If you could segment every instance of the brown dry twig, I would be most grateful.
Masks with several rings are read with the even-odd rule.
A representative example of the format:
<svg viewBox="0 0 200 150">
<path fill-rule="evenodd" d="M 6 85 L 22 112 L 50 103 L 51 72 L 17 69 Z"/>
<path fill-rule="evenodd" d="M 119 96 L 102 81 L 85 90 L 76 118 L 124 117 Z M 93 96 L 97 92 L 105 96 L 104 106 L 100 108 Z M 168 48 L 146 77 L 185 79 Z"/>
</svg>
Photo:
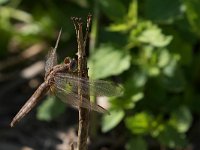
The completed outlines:
<svg viewBox="0 0 200 150">
<path fill-rule="evenodd" d="M 83 25 L 81 18 L 72 17 L 72 20 L 75 28 L 78 46 L 78 54 L 77 52 L 78 58 L 78 74 L 79 78 L 83 77 L 85 78 L 89 78 L 88 76 L 87 61 L 85 49 L 86 43 L 88 36 L 90 25 L 91 19 L 91 15 L 89 14 L 87 18 L 87 23 L 85 36 L 83 35 L 82 28 L 82 23 Z M 79 107 L 79 120 L 78 139 L 78 150 L 87 150 L 87 142 L 89 126 L 89 110 L 84 108 Z M 82 99 L 83 95 L 81 82 L 79 82 L 78 95 L 79 95 L 80 103 L 82 102 Z M 89 95 L 88 97 L 85 97 L 89 100 L 90 99 Z M 81 104 L 79 105 L 81 106 Z"/>
</svg>

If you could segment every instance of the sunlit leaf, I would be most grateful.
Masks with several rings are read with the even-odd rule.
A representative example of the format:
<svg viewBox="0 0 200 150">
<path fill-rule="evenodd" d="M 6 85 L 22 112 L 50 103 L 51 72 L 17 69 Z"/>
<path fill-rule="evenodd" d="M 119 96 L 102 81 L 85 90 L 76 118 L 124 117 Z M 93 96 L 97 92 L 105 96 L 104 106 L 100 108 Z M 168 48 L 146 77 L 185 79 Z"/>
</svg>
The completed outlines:
<svg viewBox="0 0 200 150">
<path fill-rule="evenodd" d="M 124 16 L 124 19 L 120 22 L 115 23 L 110 25 L 108 28 L 109 31 L 126 31 L 133 27 L 135 25 L 136 25 L 138 18 L 137 14 L 138 10 L 137 8 L 138 6 L 137 0 L 132 0 L 129 6 L 128 12 L 126 16 Z"/>
<path fill-rule="evenodd" d="M 153 46 L 158 47 L 162 47 L 166 46 L 171 42 L 172 38 L 171 36 L 164 36 L 166 35 L 162 34 L 161 29 L 160 30 L 157 26 L 153 25 L 151 26 L 150 26 L 139 35 L 138 38 L 139 41 L 147 44 L 151 44 Z"/>
<path fill-rule="evenodd" d="M 155 76 L 158 76 L 160 73 L 160 69 L 156 66 L 151 66 L 148 68 L 148 72 L 149 76 L 153 76 L 151 77 Z"/>
<path fill-rule="evenodd" d="M 173 112 L 172 113 L 171 115 L 173 116 L 170 118 L 170 122 L 178 131 L 183 133 L 187 131 L 191 125 L 192 121 L 192 115 L 189 109 L 188 108 L 188 107 L 183 106 L 179 108 Z"/>
<path fill-rule="evenodd" d="M 152 119 L 151 115 L 147 114 L 149 113 L 143 112 L 141 113 L 135 114 L 134 116 L 128 117 L 125 119 L 126 128 L 127 127 L 132 133 L 137 134 L 147 134 L 149 132 L 150 128 L 150 126 Z"/>
<path fill-rule="evenodd" d="M 126 47 L 139 46 L 152 46 L 155 50 L 155 46 L 157 48 L 161 48 L 167 46 L 171 42 L 172 38 L 172 36 L 163 34 L 161 28 L 160 28 L 155 24 L 149 21 L 140 21 L 136 27 L 131 30 L 129 38 L 129 45 Z"/>
<path fill-rule="evenodd" d="M 138 15 L 138 0 L 132 0 L 130 4 L 129 5 L 128 13 L 127 17 L 127 21 L 128 19 L 131 23 L 132 21 L 132 24 L 136 24 L 137 23 Z"/>
<path fill-rule="evenodd" d="M 89 62 L 89 70 L 92 77 L 96 79 L 103 78 L 114 75 L 118 75 L 129 68 L 130 66 L 130 60 L 131 58 L 128 52 L 122 49 L 118 49 L 113 46 L 109 45 L 104 45 L 97 49 L 96 52 L 90 57 Z"/>
<path fill-rule="evenodd" d="M 102 126 L 102 130 L 103 132 L 107 132 L 117 126 L 122 120 L 125 114 L 123 110 L 113 110 L 115 109 L 109 111 L 110 113 L 110 115 L 104 115 L 103 117 Z"/>
<path fill-rule="evenodd" d="M 158 61 L 158 65 L 159 67 L 163 67 L 167 65 L 169 63 L 170 59 L 170 55 L 168 50 L 167 49 L 163 49 L 163 51 L 162 49 L 159 55 Z"/>
<path fill-rule="evenodd" d="M 131 97 L 131 98 L 133 102 L 136 102 L 140 100 L 144 97 L 144 93 L 143 92 L 139 92 L 135 94 Z"/>
<path fill-rule="evenodd" d="M 127 97 L 123 98 L 123 101 L 122 98 L 118 97 L 114 97 L 116 98 L 110 98 L 110 101 L 109 101 L 111 105 L 112 108 L 117 109 L 133 109 L 135 107 L 135 103 L 132 99 L 131 97 Z"/>
<path fill-rule="evenodd" d="M 113 23 L 115 24 L 111 24 L 107 29 L 110 31 L 124 31 L 128 30 L 130 26 L 126 23 Z"/>
<path fill-rule="evenodd" d="M 171 59 L 168 64 L 168 65 L 163 68 L 163 73 L 167 76 L 171 77 L 174 76 L 177 66 L 178 61 L 177 60 L 176 58 L 171 58 Z"/>
<path fill-rule="evenodd" d="M 133 138 L 127 142 L 125 146 L 126 150 L 147 150 L 148 148 L 147 149 L 147 144 L 145 140 L 141 137 L 135 137 L 137 138 Z"/>
</svg>

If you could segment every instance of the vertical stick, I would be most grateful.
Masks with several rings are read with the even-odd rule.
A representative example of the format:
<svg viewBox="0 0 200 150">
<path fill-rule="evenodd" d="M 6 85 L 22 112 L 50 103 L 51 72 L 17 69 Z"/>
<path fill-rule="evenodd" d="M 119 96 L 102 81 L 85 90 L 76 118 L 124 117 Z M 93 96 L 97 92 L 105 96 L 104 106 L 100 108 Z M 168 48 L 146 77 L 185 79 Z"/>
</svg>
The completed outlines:
<svg viewBox="0 0 200 150">
<path fill-rule="evenodd" d="M 91 20 L 91 15 L 88 15 L 87 21 L 87 25 L 86 30 L 85 37 L 83 36 L 82 27 L 82 22 L 80 18 L 75 18 L 73 17 L 72 19 L 76 32 L 78 47 L 78 54 L 77 52 L 78 58 L 78 74 L 79 78 L 83 77 L 85 78 L 89 78 L 88 76 L 87 61 L 85 49 L 87 39 Z M 78 150 L 87 150 L 87 142 L 89 126 L 89 110 L 84 108 L 80 107 L 79 108 L 79 120 L 78 139 Z M 79 82 L 78 91 L 79 98 L 80 100 L 80 104 L 82 101 L 82 99 L 83 95 L 81 82 Z M 89 99 L 88 100 L 88 102 L 90 97 L 89 96 L 85 98 Z M 90 95 L 88 94 L 87 94 L 85 95 Z M 81 104 L 79 105 L 81 106 Z"/>
</svg>

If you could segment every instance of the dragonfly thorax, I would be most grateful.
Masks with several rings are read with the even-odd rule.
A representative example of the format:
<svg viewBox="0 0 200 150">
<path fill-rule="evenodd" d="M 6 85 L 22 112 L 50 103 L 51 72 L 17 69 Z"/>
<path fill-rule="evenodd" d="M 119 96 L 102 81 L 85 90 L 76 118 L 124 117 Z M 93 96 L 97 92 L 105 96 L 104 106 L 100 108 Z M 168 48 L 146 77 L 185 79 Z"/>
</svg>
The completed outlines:
<svg viewBox="0 0 200 150">
<path fill-rule="evenodd" d="M 62 73 L 70 71 L 69 70 L 69 65 L 67 64 L 59 64 L 61 65 L 57 65 L 52 68 L 47 74 L 46 72 L 45 78 L 44 78 L 47 83 L 50 84 L 55 81 L 54 80 L 54 79 L 57 73 Z"/>
</svg>

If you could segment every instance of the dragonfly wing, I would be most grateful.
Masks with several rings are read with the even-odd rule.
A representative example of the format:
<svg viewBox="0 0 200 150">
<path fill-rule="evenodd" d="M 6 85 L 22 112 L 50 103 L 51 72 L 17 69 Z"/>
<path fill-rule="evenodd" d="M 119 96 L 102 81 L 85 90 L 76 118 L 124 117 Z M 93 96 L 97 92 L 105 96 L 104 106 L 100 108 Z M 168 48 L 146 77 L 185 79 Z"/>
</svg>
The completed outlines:
<svg viewBox="0 0 200 150">
<path fill-rule="evenodd" d="M 74 93 L 75 92 L 77 91 L 79 82 L 80 82 L 82 86 L 82 90 L 84 94 L 88 95 L 89 94 L 95 96 L 118 96 L 122 95 L 123 91 L 123 87 L 120 85 L 113 82 L 101 80 L 89 80 L 86 78 L 79 78 L 70 74 L 64 73 L 57 73 L 55 79 L 55 83 L 56 81 L 58 85 L 64 89 L 66 88 L 66 85 L 71 85 L 71 89 Z"/>
<path fill-rule="evenodd" d="M 76 93 L 75 93 L 66 89 L 64 89 L 58 85 L 54 84 L 55 93 L 57 97 L 63 101 L 63 102 L 68 104 L 77 109 L 78 109 L 79 106 L 90 110 L 96 111 L 101 113 L 105 113 L 107 112 L 108 114 L 108 111 L 102 107 L 89 101 L 89 100 L 84 97 L 82 97 L 82 103 L 79 99 L 79 97 L 76 91 Z"/>
<path fill-rule="evenodd" d="M 62 30 L 63 29 L 61 29 L 58 36 L 55 47 L 51 49 L 47 56 L 46 61 L 45 68 L 45 72 L 48 73 L 53 67 L 53 66 L 57 65 L 57 58 L 56 49 L 57 49 L 61 34 Z"/>
<path fill-rule="evenodd" d="M 53 49 L 48 53 L 45 66 L 45 72 L 48 73 L 53 67 L 54 66 L 57 64 L 57 55 L 55 49 L 56 48 Z"/>
</svg>

